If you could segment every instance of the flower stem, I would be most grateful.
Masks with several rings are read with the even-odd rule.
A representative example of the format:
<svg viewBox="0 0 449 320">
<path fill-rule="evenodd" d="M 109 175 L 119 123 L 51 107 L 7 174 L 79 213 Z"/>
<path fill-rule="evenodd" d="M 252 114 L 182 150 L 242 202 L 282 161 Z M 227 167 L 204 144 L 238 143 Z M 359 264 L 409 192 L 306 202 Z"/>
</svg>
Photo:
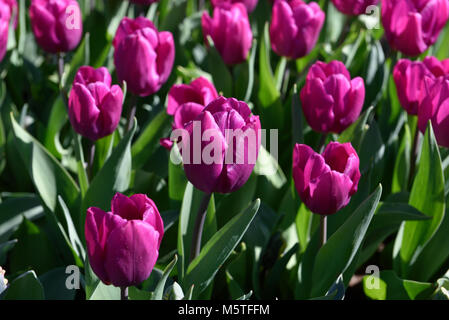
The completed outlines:
<svg viewBox="0 0 449 320">
<path fill-rule="evenodd" d="M 320 222 L 321 238 L 320 236 L 321 242 L 321 247 L 324 246 L 327 240 L 327 216 L 323 215 L 321 215 L 320 218 Z"/>
<path fill-rule="evenodd" d="M 128 287 L 122 287 L 120 288 L 121 294 L 121 300 L 128 300 Z"/>
<path fill-rule="evenodd" d="M 89 146 L 89 155 L 87 171 L 88 177 L 90 182 L 92 179 L 93 171 L 93 167 L 95 155 L 95 141 L 89 141 L 90 145 Z"/>
<path fill-rule="evenodd" d="M 128 116 L 126 128 L 126 132 L 129 132 L 131 129 L 133 125 L 133 121 L 136 113 L 137 103 L 137 97 L 133 95 L 132 94 L 130 101 L 129 111 Z"/>
<path fill-rule="evenodd" d="M 316 149 L 317 152 L 320 153 L 324 150 L 325 143 L 327 138 L 327 133 L 323 133 L 321 136 Z"/>
<path fill-rule="evenodd" d="M 413 144 L 411 151 L 410 162 L 409 184 L 407 185 L 412 186 L 416 168 L 416 161 L 418 153 L 419 141 L 420 136 L 419 135 L 420 132 L 418 127 L 415 128 L 415 133 L 414 137 Z"/>
<path fill-rule="evenodd" d="M 190 261 L 192 261 L 199 255 L 201 247 L 201 243 L 203 230 L 208 207 L 212 193 L 208 194 L 204 194 L 196 219 L 195 224 L 192 240 L 192 243 L 190 255 Z"/>
<path fill-rule="evenodd" d="M 59 88 L 61 96 L 62 99 L 67 109 L 68 107 L 68 102 L 67 93 L 64 88 L 63 82 L 64 68 L 64 57 L 62 53 L 58 53 L 57 55 L 58 65 L 58 72 Z"/>
</svg>

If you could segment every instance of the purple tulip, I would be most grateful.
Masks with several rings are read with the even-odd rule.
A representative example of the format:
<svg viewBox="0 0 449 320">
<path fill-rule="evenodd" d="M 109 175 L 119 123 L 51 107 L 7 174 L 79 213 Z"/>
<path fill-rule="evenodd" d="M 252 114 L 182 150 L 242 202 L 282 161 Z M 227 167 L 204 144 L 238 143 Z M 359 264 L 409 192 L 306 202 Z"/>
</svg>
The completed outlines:
<svg viewBox="0 0 449 320">
<path fill-rule="evenodd" d="M 233 65 L 241 63 L 245 61 L 251 48 L 253 37 L 246 9 L 242 3 L 237 3 L 231 4 L 225 2 L 214 8 L 212 19 L 206 11 L 202 17 L 202 29 L 205 42 L 208 46 L 207 38 L 209 35 L 212 39 L 216 48 L 226 64 Z"/>
<path fill-rule="evenodd" d="M 322 215 L 330 215 L 335 213 L 344 207 L 348 204 L 352 195 L 357 191 L 358 183 L 360 179 L 359 162 L 359 158 L 356 152 L 350 143 L 341 144 L 336 142 L 330 142 L 322 154 L 316 153 L 313 149 L 306 145 L 300 144 L 296 144 L 293 153 L 293 177 L 298 194 L 307 207 L 314 213 Z"/>
<path fill-rule="evenodd" d="M 301 91 L 300 96 L 305 117 L 309 125 L 316 131 L 326 133 L 332 132 L 336 133 L 340 133 L 355 121 L 359 116 L 363 106 L 365 97 L 365 89 L 363 79 L 358 77 L 351 80 L 350 74 L 342 62 L 338 61 L 333 61 L 327 64 L 323 62 L 318 61 L 311 67 L 307 76 L 305 85 Z"/>
<path fill-rule="evenodd" d="M 223 3 L 237 3 L 239 2 L 243 4 L 246 8 L 248 13 L 251 13 L 255 8 L 258 2 L 258 0 L 212 0 L 212 4 L 214 7 L 218 6 Z"/>
<path fill-rule="evenodd" d="M 437 77 L 439 78 L 426 77 L 425 80 L 426 93 L 418 109 L 418 126 L 421 132 L 424 134 L 429 120 L 431 121 L 433 130 L 438 144 L 443 147 L 449 148 L 449 76 L 444 77 Z"/>
<path fill-rule="evenodd" d="M 188 123 L 185 127 L 188 137 L 183 137 L 181 143 L 181 153 L 183 157 L 184 170 L 189 181 L 197 188 L 207 193 L 217 192 L 222 193 L 229 193 L 237 190 L 246 183 L 254 167 L 258 154 L 261 142 L 260 133 L 261 126 L 258 116 L 251 115 L 251 111 L 246 103 L 230 98 L 219 97 L 207 106 L 194 121 Z"/>
<path fill-rule="evenodd" d="M 382 8 L 381 13 L 383 25 L 387 39 L 393 48 L 409 56 L 416 56 L 424 52 L 430 46 L 436 42 L 440 32 L 447 22 L 449 15 L 449 4 L 447 0 L 382 0 Z"/>
<path fill-rule="evenodd" d="M 0 62 L 4 57 L 7 50 L 8 39 L 9 33 L 9 27 L 11 19 L 15 11 L 17 14 L 17 4 L 15 0 L 0 0 Z M 16 24 L 17 22 L 17 16 L 16 18 Z"/>
<path fill-rule="evenodd" d="M 203 77 L 199 77 L 191 82 L 189 85 L 181 84 L 173 85 L 168 94 L 168 98 L 167 113 L 170 115 L 174 115 L 177 109 L 183 104 L 188 102 L 192 102 L 203 106 L 204 107 L 218 97 L 218 94 L 214 86 L 210 81 Z"/>
<path fill-rule="evenodd" d="M 407 59 L 403 59 L 399 60 L 394 69 L 393 73 L 393 77 L 396 85 L 398 97 L 403 108 L 411 115 L 418 115 L 418 107 L 427 93 L 424 79 L 427 77 L 433 78 L 443 76 L 449 74 L 449 59 L 440 61 L 434 57 L 427 57 L 421 62 L 419 61 L 413 62 Z"/>
<path fill-rule="evenodd" d="M 32 0 L 29 11 L 32 29 L 37 42 L 42 49 L 50 53 L 67 52 L 76 48 L 81 40 L 83 31 L 81 10 L 76 0 Z"/>
<path fill-rule="evenodd" d="M 379 1 L 380 0 L 332 0 L 332 2 L 337 9 L 341 12 L 347 15 L 356 15 L 367 14 L 367 8 L 370 6 L 377 5 Z"/>
<path fill-rule="evenodd" d="M 272 17 L 270 27 L 270 36 L 272 48 L 278 55 L 294 59 L 306 56 L 315 46 L 325 19 L 325 14 L 321 9 L 318 4 L 314 2 L 306 3 L 300 0 L 277 0 L 274 4 L 272 12 Z"/>
<path fill-rule="evenodd" d="M 173 37 L 170 32 L 159 32 L 151 21 L 143 17 L 132 19 L 125 17 L 121 22 L 116 33 L 113 43 L 115 50 L 114 55 L 114 59 L 117 75 L 120 82 L 126 81 L 128 90 L 137 95 L 142 96 L 147 96 L 157 92 L 169 77 L 174 63 L 175 53 L 175 47 Z"/>
<path fill-rule="evenodd" d="M 106 284 L 111 284 L 117 287 L 126 287 L 139 284 L 148 278 L 158 258 L 160 244 L 164 233 L 164 225 L 158 210 L 154 202 L 144 194 L 137 194 L 130 197 L 117 193 L 111 201 L 111 212 L 107 212 L 95 207 L 88 208 L 85 226 L 85 233 L 89 262 L 96 275 Z"/>
<path fill-rule="evenodd" d="M 96 69 L 89 66 L 83 66 L 77 71 L 69 99 L 69 119 L 75 131 L 85 137 L 93 141 L 109 135 L 115 130 L 119 122 L 122 110 L 123 94 L 121 88 L 117 85 L 111 86 L 111 77 L 107 69 L 103 67 Z"/>
</svg>

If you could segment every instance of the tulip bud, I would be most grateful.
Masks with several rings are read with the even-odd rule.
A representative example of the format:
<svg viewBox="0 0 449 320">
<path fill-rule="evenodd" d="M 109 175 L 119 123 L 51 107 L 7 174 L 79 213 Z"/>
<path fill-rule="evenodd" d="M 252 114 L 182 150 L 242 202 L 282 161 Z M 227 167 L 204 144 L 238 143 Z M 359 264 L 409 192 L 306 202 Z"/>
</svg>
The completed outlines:
<svg viewBox="0 0 449 320">
<path fill-rule="evenodd" d="M 427 57 L 422 61 L 413 62 L 407 59 L 403 59 L 399 60 L 394 69 L 393 73 L 393 77 L 396 85 L 398 97 L 402 107 L 411 115 L 418 115 L 418 107 L 427 93 L 424 79 L 427 77 L 433 78 L 443 76 L 449 74 L 449 58 L 440 62 L 440 61 L 434 57 Z"/>
<path fill-rule="evenodd" d="M 449 148 L 449 76 L 436 78 L 428 77 L 424 78 L 426 92 L 422 101 L 418 108 L 418 127 L 423 134 L 425 133 L 428 121 L 431 121 L 433 130 L 438 144 L 443 147 Z"/>
<path fill-rule="evenodd" d="M 42 49 L 50 53 L 67 52 L 75 49 L 78 45 L 82 37 L 82 17 L 80 8 L 77 1 L 73 0 L 32 0 L 29 11 L 32 30 L 37 42 Z"/>
<path fill-rule="evenodd" d="M 359 15 L 368 13 L 366 9 L 370 6 L 377 5 L 379 1 L 380 0 L 332 0 L 332 2 L 337 9 L 341 12 L 347 15 Z"/>
<path fill-rule="evenodd" d="M 272 17 L 270 27 L 270 36 L 272 49 L 279 55 L 294 59 L 306 56 L 315 46 L 325 19 L 325 14 L 321 9 L 318 4 L 314 2 L 306 3 L 300 0 L 277 0 L 274 4 L 272 12 Z"/>
<path fill-rule="evenodd" d="M 242 3 L 237 3 L 231 4 L 227 3 L 223 3 L 215 7 L 213 13 L 212 19 L 206 11 L 202 17 L 202 24 L 203 34 L 206 45 L 208 45 L 207 37 L 210 36 L 212 39 L 216 48 L 227 65 L 232 65 L 241 63 L 245 61 L 252 46 L 252 33 L 246 9 Z"/>
<path fill-rule="evenodd" d="M 338 61 L 333 61 L 327 64 L 323 62 L 317 61 L 310 69 L 306 78 L 306 83 L 300 93 L 304 115 L 309 125 L 316 131 L 326 133 L 332 132 L 336 133 L 340 133 L 355 121 L 359 116 L 363 106 L 365 97 L 365 89 L 363 79 L 358 77 L 351 80 L 350 74 L 342 62 Z"/>
<path fill-rule="evenodd" d="M 382 0 L 381 10 L 382 22 L 385 32 L 388 41 L 393 48 L 409 56 L 416 56 L 422 53 L 435 43 L 438 37 L 440 32 L 447 22 L 449 15 L 449 4 L 447 0 L 431 0 L 427 1 L 419 0 Z"/>
<path fill-rule="evenodd" d="M 113 41 L 113 45 L 115 49 L 114 56 L 114 61 L 119 82 L 126 81 L 128 90 L 137 95 L 144 97 L 157 92 L 169 77 L 174 63 L 175 51 L 175 47 L 173 37 L 170 32 L 159 32 L 150 20 L 143 17 L 132 19 L 125 17 L 121 21 Z"/>
<path fill-rule="evenodd" d="M 139 284 L 148 278 L 158 258 L 160 244 L 164 233 L 164 225 L 155 203 L 145 195 L 137 194 L 130 197 L 117 193 L 111 201 L 111 212 L 107 212 L 95 207 L 88 208 L 85 226 L 85 235 L 89 262 L 94 272 L 104 283 L 120 287 L 125 287 Z"/>
<path fill-rule="evenodd" d="M 293 153 L 293 177 L 296 189 L 301 199 L 310 210 L 314 213 L 322 215 L 330 215 L 335 213 L 344 207 L 348 204 L 352 195 L 357 191 L 358 183 L 360 179 L 359 162 L 359 158 L 356 152 L 350 143 L 341 144 L 336 142 L 330 142 L 322 154 L 317 153 L 307 145 L 301 144 L 296 144 Z"/>
<path fill-rule="evenodd" d="M 15 15 L 15 20 L 14 25 L 16 28 L 18 19 L 17 14 L 18 9 L 16 0 L 0 0 L 0 61 L 2 61 L 6 53 L 7 49 L 8 40 L 9 34 L 9 26 L 14 15 Z"/>
<path fill-rule="evenodd" d="M 115 130 L 118 125 L 122 111 L 123 95 L 121 88 L 117 85 L 111 86 L 111 77 L 107 69 L 103 67 L 96 69 L 89 66 L 83 66 L 78 71 L 75 77 L 69 100 L 69 119 L 75 131 L 85 137 L 93 141 L 109 135 Z"/>
<path fill-rule="evenodd" d="M 218 6 L 223 3 L 237 3 L 239 2 L 243 4 L 247 10 L 248 13 L 251 13 L 255 8 L 258 2 L 258 0 L 212 0 L 212 4 L 214 7 Z"/>
<path fill-rule="evenodd" d="M 185 173 L 189 181 L 197 188 L 207 193 L 217 192 L 222 193 L 228 193 L 236 191 L 246 183 L 253 169 L 256 162 L 261 142 L 260 134 L 261 128 L 258 116 L 251 115 L 251 111 L 246 103 L 233 98 L 227 99 L 223 97 L 219 97 L 208 105 L 195 120 L 188 123 L 185 127 L 188 137 L 183 137 L 180 144 Z"/>
</svg>

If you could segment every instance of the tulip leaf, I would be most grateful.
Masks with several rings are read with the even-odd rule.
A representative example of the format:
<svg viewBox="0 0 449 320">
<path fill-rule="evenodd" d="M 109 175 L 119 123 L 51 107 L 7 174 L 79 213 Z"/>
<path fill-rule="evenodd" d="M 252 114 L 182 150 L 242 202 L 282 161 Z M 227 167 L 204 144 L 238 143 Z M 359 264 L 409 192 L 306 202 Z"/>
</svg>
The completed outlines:
<svg viewBox="0 0 449 320">
<path fill-rule="evenodd" d="M 292 99 L 291 111 L 292 125 L 292 146 L 294 147 L 296 143 L 304 143 L 303 128 L 303 121 L 304 117 L 302 111 L 301 102 L 299 96 L 298 88 L 295 83 L 293 90 Z"/>
<path fill-rule="evenodd" d="M 217 90 L 220 94 L 220 91 L 224 97 L 229 97 L 233 96 L 233 79 L 231 74 L 227 66 L 224 62 L 222 58 L 216 48 L 210 36 L 208 36 L 207 40 L 209 44 L 209 51 L 207 57 L 210 72 Z"/>
<path fill-rule="evenodd" d="M 262 175 L 266 177 L 276 189 L 280 189 L 287 181 L 287 180 L 276 158 L 274 157 L 261 145 L 259 151 L 258 157 L 254 169 L 254 173 L 258 175 Z"/>
<path fill-rule="evenodd" d="M 403 223 L 396 239 L 394 255 L 394 267 L 397 272 L 404 277 L 408 277 L 410 266 L 414 264 L 416 260 L 429 241 L 437 231 L 444 217 L 445 208 L 444 185 L 444 179 L 439 149 L 432 128 L 430 121 L 424 139 L 420 159 L 419 168 L 412 187 L 410 195 L 409 204 L 431 218 L 431 219 L 423 221 L 408 221 Z"/>
<path fill-rule="evenodd" d="M 408 124 L 405 124 L 404 128 L 404 132 L 396 158 L 394 169 L 393 179 L 392 184 L 392 193 L 407 191 L 408 185 L 408 180 L 410 172 L 410 165 L 411 143 L 411 135 L 410 130 Z"/>
<path fill-rule="evenodd" d="M 43 286 L 37 277 L 35 271 L 29 271 L 24 273 L 12 281 L 10 285 L 6 291 L 2 295 L 2 299 L 7 300 L 41 300 L 45 299 Z"/>
<path fill-rule="evenodd" d="M 192 285 L 195 285 L 194 293 L 194 297 L 198 296 L 203 290 L 207 288 L 212 279 L 240 241 L 256 215 L 260 205 L 260 200 L 256 199 L 247 209 L 236 216 L 232 219 L 211 238 L 202 249 L 199 255 L 189 265 L 184 281 L 184 288 L 188 288 Z"/>
<path fill-rule="evenodd" d="M 167 115 L 165 110 L 162 110 L 151 121 L 145 128 L 141 133 L 135 142 L 132 146 L 132 151 L 133 169 L 137 169 L 142 168 L 149 159 L 159 145 L 159 140 L 161 137 L 160 135 L 163 128 L 169 124 L 170 117 Z"/>
<path fill-rule="evenodd" d="M 45 297 L 48 300 L 74 300 L 76 293 L 76 288 L 70 289 L 67 287 L 66 282 L 70 274 L 66 272 L 66 267 L 59 267 L 51 270 L 39 277 L 39 279 L 42 284 L 44 289 Z"/>
<path fill-rule="evenodd" d="M 3 243 L 0 243 L 0 265 L 4 265 L 6 260 L 7 253 L 13 248 L 18 241 L 17 239 L 13 239 Z"/>
<path fill-rule="evenodd" d="M 357 150 L 360 150 L 364 137 L 367 131 L 366 125 L 375 107 L 371 106 L 359 116 L 358 120 L 352 124 L 345 130 L 341 133 L 339 137 L 338 142 L 342 143 L 351 142 L 352 146 Z"/>
<path fill-rule="evenodd" d="M 131 142 L 136 130 L 137 123 L 136 119 L 132 128 L 123 138 L 114 150 L 102 168 L 93 179 L 83 201 L 81 216 L 82 220 L 79 222 L 83 223 L 87 208 L 93 206 L 98 207 L 104 210 L 109 210 L 111 201 L 116 192 L 123 192 L 127 190 L 129 186 L 131 173 Z"/>
<path fill-rule="evenodd" d="M 93 271 L 91 267 L 87 257 L 84 264 L 85 268 L 85 284 L 86 300 L 120 300 L 121 293 L 120 292 L 120 288 L 111 285 L 107 285 L 100 281 Z"/>
<path fill-rule="evenodd" d="M 404 280 L 399 278 L 394 271 L 388 270 L 386 271 L 381 271 L 379 278 L 374 275 L 366 276 L 363 279 L 363 285 L 365 294 L 370 298 L 376 300 L 407 300 L 424 299 L 429 298 L 435 289 L 435 285 L 430 283 L 426 283 L 409 280 Z"/>
<path fill-rule="evenodd" d="M 313 280 L 312 297 L 317 297 L 325 295 L 325 294 L 341 273 L 342 275 L 350 265 L 358 250 L 364 238 L 375 211 L 379 202 L 382 191 L 381 184 L 377 189 L 364 201 L 344 223 L 341 227 L 334 232 L 323 247 L 319 250 L 315 260 L 313 271 Z"/>
<path fill-rule="evenodd" d="M 57 204 L 57 198 L 59 194 L 71 210 L 73 220 L 78 222 L 79 220 L 77 205 L 79 193 L 79 189 L 72 177 L 56 159 L 33 137 L 19 125 L 11 114 L 11 121 L 17 149 L 41 198 L 50 211 L 55 212 Z"/>
<path fill-rule="evenodd" d="M 166 282 L 171 272 L 176 264 L 178 260 L 177 255 L 175 255 L 173 260 L 169 263 L 165 269 L 162 277 L 158 283 L 154 291 L 152 296 L 152 300 L 162 300 L 164 292 Z"/>
</svg>

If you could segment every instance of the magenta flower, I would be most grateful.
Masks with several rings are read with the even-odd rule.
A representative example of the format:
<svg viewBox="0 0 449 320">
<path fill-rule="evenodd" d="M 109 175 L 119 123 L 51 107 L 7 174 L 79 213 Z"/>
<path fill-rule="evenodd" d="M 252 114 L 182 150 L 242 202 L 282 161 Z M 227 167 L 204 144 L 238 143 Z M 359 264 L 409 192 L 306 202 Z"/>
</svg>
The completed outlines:
<svg viewBox="0 0 449 320">
<path fill-rule="evenodd" d="M 174 63 L 175 51 L 175 47 L 173 37 L 170 32 L 159 32 L 151 21 L 143 17 L 132 19 L 125 17 L 121 21 L 113 41 L 113 45 L 115 49 L 114 56 L 114 61 L 119 82 L 126 81 L 128 90 L 137 95 L 142 96 L 147 96 L 157 92 L 166 81 L 170 75 Z"/>
<path fill-rule="evenodd" d="M 350 143 L 341 144 L 336 142 L 330 142 L 322 154 L 317 153 L 307 145 L 300 144 L 296 144 L 293 153 L 293 177 L 296 189 L 301 199 L 310 210 L 314 213 L 322 215 L 330 215 L 337 212 L 348 204 L 352 195 L 357 191 L 358 183 L 360 179 L 359 162 L 359 158 L 356 152 Z"/>
<path fill-rule="evenodd" d="M 337 9 L 341 12 L 348 15 L 357 15 L 369 13 L 367 11 L 368 6 L 377 5 L 379 2 L 379 0 L 332 0 L 332 2 Z"/>
<path fill-rule="evenodd" d="M 435 43 L 442 29 L 445 25 L 449 16 L 449 4 L 447 0 L 382 0 L 381 11 L 382 21 L 387 39 L 393 48 L 409 56 L 416 56 L 422 53 Z"/>
<path fill-rule="evenodd" d="M 66 52 L 73 50 L 77 47 L 82 37 L 83 28 L 82 23 L 82 14 L 77 0 L 32 0 L 29 11 L 32 30 L 36 40 L 40 47 L 44 50 L 51 53 Z"/>
<path fill-rule="evenodd" d="M 89 262 L 96 275 L 105 283 L 120 287 L 126 287 L 139 284 L 150 276 L 158 257 L 160 244 L 164 233 L 164 225 L 155 203 L 145 195 L 137 194 L 130 197 L 117 193 L 111 201 L 111 212 L 107 212 L 95 207 L 88 208 L 85 226 L 85 233 Z"/>
<path fill-rule="evenodd" d="M 89 66 L 83 66 L 78 71 L 75 77 L 69 100 L 69 118 L 73 128 L 76 132 L 89 139 L 95 141 L 103 137 L 111 134 L 117 127 L 121 116 L 123 99 L 123 93 L 121 88 L 117 85 L 111 86 L 111 77 L 107 69 L 103 67 L 96 69 Z"/>
<path fill-rule="evenodd" d="M 243 4 L 246 8 L 248 13 L 251 13 L 255 8 L 258 2 L 258 0 L 212 0 L 212 4 L 214 7 L 218 6 L 223 3 L 237 3 L 239 2 Z"/>
<path fill-rule="evenodd" d="M 359 116 L 363 106 L 365 97 L 365 89 L 363 79 L 358 77 L 351 80 L 350 74 L 342 62 L 338 61 L 333 61 L 327 64 L 323 62 L 317 61 L 310 69 L 307 76 L 305 85 L 301 91 L 300 96 L 305 117 L 309 125 L 316 131 L 326 133 L 332 132 L 336 133 L 340 133 L 355 121 Z"/>
</svg>

